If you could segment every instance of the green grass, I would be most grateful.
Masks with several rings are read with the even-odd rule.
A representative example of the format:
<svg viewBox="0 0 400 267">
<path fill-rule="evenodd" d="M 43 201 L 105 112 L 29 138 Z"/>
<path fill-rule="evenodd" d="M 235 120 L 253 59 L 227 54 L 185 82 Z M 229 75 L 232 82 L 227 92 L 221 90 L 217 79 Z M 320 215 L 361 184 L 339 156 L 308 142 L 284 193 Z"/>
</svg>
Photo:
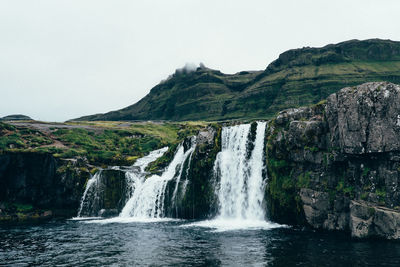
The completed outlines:
<svg viewBox="0 0 400 267">
<path fill-rule="evenodd" d="M 17 204 L 13 204 L 15 205 L 18 212 L 27 212 L 32 210 L 33 208 L 33 206 L 29 204 L 23 204 L 15 203 Z"/>
<path fill-rule="evenodd" d="M 160 123 L 125 123 L 123 127 L 119 125 L 122 123 L 100 121 L 102 122 L 95 122 L 67 123 L 80 128 L 69 128 L 55 127 L 50 128 L 51 133 L 38 131 L 31 128 L 21 127 L 15 127 L 4 123 L 0 124 L 0 151 L 29 151 L 43 153 L 52 153 L 55 157 L 66 158 L 71 158 L 79 156 L 86 157 L 90 163 L 100 165 L 109 164 L 126 165 L 130 165 L 138 158 L 143 156 L 153 150 L 168 146 L 173 146 L 182 141 L 186 136 L 195 135 L 202 128 L 209 125 L 205 122 Z M 57 143 L 63 145 L 62 147 L 54 145 Z"/>
</svg>

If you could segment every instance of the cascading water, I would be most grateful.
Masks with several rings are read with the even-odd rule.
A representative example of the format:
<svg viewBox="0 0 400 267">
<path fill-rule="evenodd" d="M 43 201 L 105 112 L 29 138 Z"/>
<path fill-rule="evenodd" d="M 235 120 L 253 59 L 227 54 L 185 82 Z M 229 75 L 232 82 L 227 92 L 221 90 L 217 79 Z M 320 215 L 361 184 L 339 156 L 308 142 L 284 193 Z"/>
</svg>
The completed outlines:
<svg viewBox="0 0 400 267">
<path fill-rule="evenodd" d="M 119 216 L 125 218 L 132 217 L 140 219 L 157 218 L 162 218 L 164 215 L 164 204 L 166 187 L 168 182 L 176 177 L 176 186 L 174 191 L 173 200 L 176 199 L 180 179 L 183 172 L 183 166 L 185 162 L 191 155 L 195 147 L 195 141 L 193 141 L 190 148 L 185 153 L 183 144 L 179 145 L 176 153 L 172 161 L 162 175 L 153 175 L 147 179 L 144 174 L 135 181 L 135 188 L 131 197 L 121 212 Z"/>
<path fill-rule="evenodd" d="M 99 180 L 101 176 L 102 172 L 102 170 L 100 170 L 94 174 L 87 182 L 81 201 L 77 217 L 82 217 L 82 215 L 88 216 L 92 216 L 94 215 L 92 211 L 96 208 L 95 207 L 99 205 L 99 197 L 100 185 Z"/>
<path fill-rule="evenodd" d="M 184 195 L 185 193 L 188 182 L 188 175 L 190 167 L 191 159 L 196 146 L 196 138 L 197 137 L 193 136 L 190 141 L 191 141 L 191 146 L 185 153 L 185 158 L 183 162 L 181 164 L 178 175 L 176 179 L 175 187 L 173 193 L 172 199 L 173 203 L 172 203 L 175 209 L 176 215 L 178 218 L 178 208 L 177 204 L 178 200 L 178 192 L 180 185 L 180 181 L 183 174 L 186 159 L 189 158 L 187 169 L 185 174 L 186 178 L 185 182 L 184 180 L 182 191 L 180 195 Z"/>
<path fill-rule="evenodd" d="M 141 182 L 147 173 L 145 171 L 146 167 L 152 162 L 156 160 L 162 156 L 168 149 L 168 147 L 165 147 L 151 152 L 146 156 L 138 159 L 134 164 L 130 170 L 126 171 L 125 176 L 127 181 L 128 189 L 127 191 L 129 194 L 126 199 L 130 199 L 136 188 Z"/>
<path fill-rule="evenodd" d="M 257 122 L 255 130 L 248 124 L 226 127 L 222 128 L 221 139 L 221 150 L 218 154 L 214 163 L 215 191 L 218 198 L 219 212 L 214 220 L 204 221 L 190 224 L 185 226 L 198 226 L 215 228 L 219 231 L 242 229 L 269 229 L 283 226 L 269 222 L 265 218 L 265 210 L 263 206 L 265 183 L 266 179 L 263 178 L 264 164 L 264 146 L 266 122 Z M 166 148 L 152 152 L 147 156 L 138 160 L 126 173 L 126 179 L 128 183 L 130 197 L 118 217 L 102 221 L 99 223 L 116 222 L 144 221 L 165 220 L 165 215 L 171 212 L 178 216 L 179 201 L 184 194 L 189 181 L 189 173 L 192 156 L 196 146 L 196 139 L 192 137 L 190 146 L 183 143 L 178 146 L 173 159 L 162 174 L 148 177 L 145 169 L 148 164 L 164 154 Z M 87 199 L 96 182 L 101 176 L 101 171 L 88 181 L 88 186 L 82 199 Z M 85 208 L 85 200 L 81 205 L 80 212 Z"/>
<path fill-rule="evenodd" d="M 265 218 L 265 210 L 262 205 L 264 197 L 265 187 L 265 183 L 263 179 L 264 159 L 264 144 L 265 136 L 266 122 L 258 122 L 257 126 L 255 143 L 253 151 L 250 159 L 249 166 L 251 166 L 250 170 L 250 174 L 248 178 L 247 185 L 248 190 L 247 192 L 248 196 L 247 209 L 244 214 L 245 214 L 244 218 L 250 219 L 261 220 Z"/>
<path fill-rule="evenodd" d="M 216 188 L 219 204 L 219 215 L 213 220 L 190 224 L 189 226 L 198 226 L 216 228 L 222 231 L 239 229 L 260 228 L 267 229 L 280 226 L 266 221 L 263 205 L 265 182 L 263 178 L 264 160 L 264 145 L 266 122 L 257 122 L 257 125 L 254 142 L 249 141 L 251 125 L 247 124 L 225 127 L 222 130 L 221 140 L 222 148 L 218 154 L 214 166 L 214 175 L 218 181 Z"/>
<path fill-rule="evenodd" d="M 264 187 L 262 173 L 264 167 L 263 160 L 264 136 L 266 122 L 258 122 L 257 127 L 253 150 L 249 159 L 247 151 L 248 143 L 248 138 L 250 131 L 250 125 L 248 124 L 224 128 L 222 131 L 222 150 L 217 156 L 214 169 L 216 175 L 220 178 L 220 182 L 218 196 L 220 208 L 219 213 L 219 217 L 224 219 L 259 220 L 264 220 L 265 214 L 262 205 Z"/>
<path fill-rule="evenodd" d="M 104 186 L 100 181 L 102 176 L 103 170 L 100 170 L 94 174 L 88 181 L 84 192 L 81 201 L 77 217 L 92 216 L 97 216 L 100 209 L 101 204 L 101 200 L 102 190 L 105 190 Z M 134 191 L 138 180 L 145 176 L 145 169 L 148 165 L 150 163 L 154 161 L 163 155 L 168 149 L 168 146 L 151 152 L 146 156 L 138 159 L 125 173 L 125 178 L 127 182 L 128 187 L 126 191 L 129 193 L 128 200 L 130 196 L 130 192 Z M 109 168 L 115 170 L 122 170 L 117 166 Z"/>
</svg>

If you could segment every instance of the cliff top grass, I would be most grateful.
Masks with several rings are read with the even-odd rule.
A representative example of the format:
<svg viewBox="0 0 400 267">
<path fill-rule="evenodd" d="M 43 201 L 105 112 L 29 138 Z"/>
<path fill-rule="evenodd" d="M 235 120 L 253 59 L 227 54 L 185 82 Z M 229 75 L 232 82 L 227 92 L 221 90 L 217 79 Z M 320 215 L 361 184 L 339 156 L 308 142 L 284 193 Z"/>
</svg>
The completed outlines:
<svg viewBox="0 0 400 267">
<path fill-rule="evenodd" d="M 149 152 L 156 149 L 177 144 L 187 136 L 196 134 L 200 130 L 208 125 L 204 122 L 182 122 L 178 123 L 166 122 L 109 122 L 105 121 L 91 122 L 56 123 L 32 122 L 12 122 L 8 123 L 0 122 L 0 152 L 27 152 L 50 153 L 59 158 L 63 158 L 86 157 L 91 164 L 96 165 L 130 165 L 138 158 L 143 156 Z"/>
</svg>

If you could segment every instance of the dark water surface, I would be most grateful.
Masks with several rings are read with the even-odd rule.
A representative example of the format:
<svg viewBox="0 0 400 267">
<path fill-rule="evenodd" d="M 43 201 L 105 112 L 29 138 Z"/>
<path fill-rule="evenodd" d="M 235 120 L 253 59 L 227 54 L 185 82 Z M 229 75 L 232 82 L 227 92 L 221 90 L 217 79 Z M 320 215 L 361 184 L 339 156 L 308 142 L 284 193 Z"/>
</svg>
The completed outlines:
<svg viewBox="0 0 400 267">
<path fill-rule="evenodd" d="M 197 227 L 180 227 L 189 221 L 175 221 L 144 223 L 135 222 L 99 224 L 67 220 L 69 221 L 56 221 L 34 226 L 26 226 L 0 227 L 0 266 L 7 266 L 105 266 L 109 265 L 120 266 L 180 266 L 184 265 L 197 266 L 355 266 L 400 266 L 400 243 L 387 241 L 359 241 L 353 240 L 342 234 L 332 233 L 317 233 L 312 231 L 289 228 L 278 228 L 267 230 L 245 230 L 214 232 L 207 228 Z"/>
</svg>

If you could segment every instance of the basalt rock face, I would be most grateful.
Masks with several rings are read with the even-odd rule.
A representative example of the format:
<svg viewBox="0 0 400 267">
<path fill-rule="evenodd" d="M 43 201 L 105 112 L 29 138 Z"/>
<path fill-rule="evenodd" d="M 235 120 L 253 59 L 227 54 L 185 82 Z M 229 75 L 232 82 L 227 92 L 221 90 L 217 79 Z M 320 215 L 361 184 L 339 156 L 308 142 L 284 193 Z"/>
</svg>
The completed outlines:
<svg viewBox="0 0 400 267">
<path fill-rule="evenodd" d="M 359 155 L 375 153 L 400 151 L 400 90 L 399 86 L 393 84 L 379 83 L 370 83 L 362 86 L 345 88 L 336 94 L 331 95 L 328 99 L 327 106 L 327 120 L 330 131 L 330 142 L 332 146 L 339 147 L 344 153 L 349 154 Z"/>
<path fill-rule="evenodd" d="M 49 154 L 31 153 L 8 153 L 0 155 L 0 202 L 27 204 L 32 205 L 34 209 L 38 209 L 53 210 L 55 215 L 69 215 L 76 212 L 83 190 L 86 180 L 89 176 L 89 172 L 78 168 L 72 168 L 68 163 L 57 160 Z"/>
<path fill-rule="evenodd" d="M 0 155 L 0 203 L 3 208 L 0 207 L 0 221 L 7 222 L 19 222 L 22 217 L 26 221 L 30 221 L 31 218 L 25 214 L 18 215 L 18 210 L 6 210 L 5 206 L 26 205 L 31 206 L 29 213 L 35 216 L 39 216 L 44 211 L 48 211 L 45 217 L 49 219 L 54 216 L 59 217 L 69 217 L 76 216 L 86 184 L 91 175 L 89 171 L 90 167 L 84 159 L 80 158 L 65 160 L 54 158 L 51 154 L 31 153 L 6 153 Z M 101 209 L 121 209 L 124 203 L 120 203 L 126 193 L 126 186 L 123 172 L 116 170 L 105 170 L 102 180 L 105 190 L 102 191 L 101 200 L 102 204 Z"/>
<path fill-rule="evenodd" d="M 354 237 L 377 237 L 393 239 L 399 238 L 398 230 L 400 211 L 399 175 L 400 161 L 400 86 L 384 82 L 363 84 L 359 86 L 345 88 L 328 97 L 327 101 L 310 107 L 281 111 L 275 120 L 269 122 L 267 152 L 269 180 L 267 192 L 270 214 L 271 218 L 281 222 L 307 224 L 320 229 L 349 231 Z"/>
</svg>

